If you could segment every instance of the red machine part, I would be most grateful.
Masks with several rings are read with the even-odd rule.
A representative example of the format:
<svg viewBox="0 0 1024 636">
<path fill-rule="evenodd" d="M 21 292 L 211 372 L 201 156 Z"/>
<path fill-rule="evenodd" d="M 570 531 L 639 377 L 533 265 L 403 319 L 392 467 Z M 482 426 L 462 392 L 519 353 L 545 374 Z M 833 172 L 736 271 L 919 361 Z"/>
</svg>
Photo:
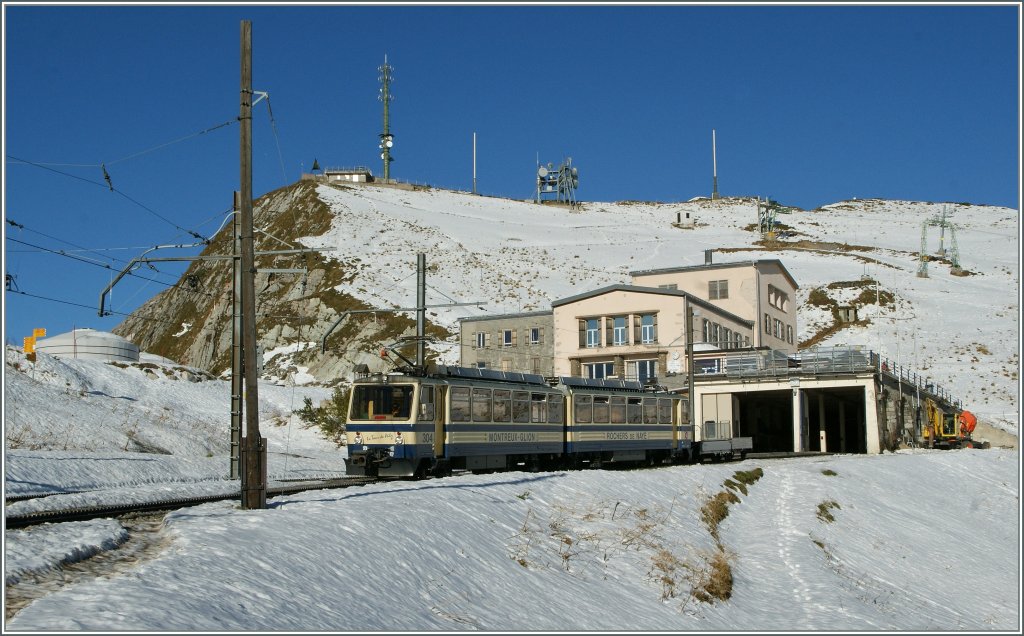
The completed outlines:
<svg viewBox="0 0 1024 636">
<path fill-rule="evenodd" d="M 960 421 L 960 427 L 961 435 L 969 437 L 974 430 L 978 421 L 972 412 L 966 410 L 961 412 L 959 417 Z"/>
</svg>

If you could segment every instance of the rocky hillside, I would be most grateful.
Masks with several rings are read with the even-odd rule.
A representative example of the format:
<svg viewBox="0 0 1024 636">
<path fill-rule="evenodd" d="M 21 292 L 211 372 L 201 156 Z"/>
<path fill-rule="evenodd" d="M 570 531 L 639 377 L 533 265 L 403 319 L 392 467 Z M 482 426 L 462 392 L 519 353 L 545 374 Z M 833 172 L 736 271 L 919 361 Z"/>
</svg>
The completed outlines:
<svg viewBox="0 0 1024 636">
<path fill-rule="evenodd" d="M 306 274 L 258 272 L 255 278 L 259 345 L 265 359 L 263 376 L 285 378 L 301 366 L 323 384 L 331 384 L 349 373 L 353 365 L 366 359 L 369 352 L 415 331 L 415 322 L 404 315 L 382 314 L 379 320 L 354 318 L 340 325 L 331 336 L 331 352 L 322 356 L 319 347 L 321 337 L 342 312 L 368 308 L 365 303 L 338 289 L 344 284 L 353 282 L 356 271 L 347 260 L 334 260 L 319 254 L 257 256 L 257 269 L 306 269 Z M 232 268 L 229 260 L 204 260 L 190 266 L 178 285 L 153 297 L 113 330 L 139 345 L 140 349 L 219 374 L 229 370 L 232 332 Z M 314 183 L 301 182 L 267 194 L 253 203 L 256 252 L 300 248 L 296 241 L 301 236 L 319 236 L 329 229 L 335 216 L 318 197 Z M 231 227 L 227 226 L 214 238 L 202 256 L 231 255 Z M 276 349 L 288 349 L 288 355 L 271 355 Z"/>
</svg>

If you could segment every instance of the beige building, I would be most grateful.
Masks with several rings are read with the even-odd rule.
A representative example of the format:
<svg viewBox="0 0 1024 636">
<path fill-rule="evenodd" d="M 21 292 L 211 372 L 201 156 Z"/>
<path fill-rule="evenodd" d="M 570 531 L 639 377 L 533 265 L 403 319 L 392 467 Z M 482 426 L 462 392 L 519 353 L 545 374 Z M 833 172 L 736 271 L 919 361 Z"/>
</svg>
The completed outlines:
<svg viewBox="0 0 1024 636">
<path fill-rule="evenodd" d="M 535 312 L 464 318 L 460 319 L 460 366 L 475 367 L 552 376 L 554 372 L 552 338 L 552 311 Z"/>
<path fill-rule="evenodd" d="M 618 378 L 643 382 L 653 378 L 659 379 L 685 373 L 687 368 L 687 316 L 690 309 L 694 311 L 691 336 L 696 351 L 750 347 L 756 323 L 725 310 L 688 292 L 676 289 L 622 285 L 614 285 L 553 302 L 554 374 L 593 378 Z"/>
<path fill-rule="evenodd" d="M 710 251 L 704 265 L 635 271 L 630 273 L 634 285 L 683 291 L 744 319 L 755 321 L 758 327 L 753 330 L 751 347 L 765 347 L 789 353 L 797 352 L 796 294 L 798 284 L 779 259 L 721 263 L 710 263 Z M 727 340 L 721 332 L 715 337 L 713 321 L 701 322 L 705 342 L 723 342 Z"/>
</svg>

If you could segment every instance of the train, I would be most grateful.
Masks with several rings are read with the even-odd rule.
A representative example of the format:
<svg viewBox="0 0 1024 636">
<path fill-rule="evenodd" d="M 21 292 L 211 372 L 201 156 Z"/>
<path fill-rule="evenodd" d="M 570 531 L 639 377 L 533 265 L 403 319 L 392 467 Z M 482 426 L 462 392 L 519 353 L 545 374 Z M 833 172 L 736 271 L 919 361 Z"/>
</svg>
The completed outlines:
<svg viewBox="0 0 1024 636">
<path fill-rule="evenodd" d="M 445 366 L 371 374 L 362 366 L 352 384 L 346 424 L 347 474 L 374 477 L 445 477 L 456 471 L 489 472 L 508 470 L 540 471 L 544 470 L 653 465 L 693 461 L 701 456 L 689 418 L 687 398 L 657 386 L 646 386 L 636 381 L 570 377 L 546 378 L 540 375 L 480 368 Z"/>
</svg>

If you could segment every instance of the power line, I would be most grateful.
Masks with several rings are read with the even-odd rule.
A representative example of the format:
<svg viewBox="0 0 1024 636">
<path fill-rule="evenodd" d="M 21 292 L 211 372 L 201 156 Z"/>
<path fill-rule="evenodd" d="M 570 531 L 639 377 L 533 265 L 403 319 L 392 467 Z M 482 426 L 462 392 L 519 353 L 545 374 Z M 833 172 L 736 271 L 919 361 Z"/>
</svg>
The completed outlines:
<svg viewBox="0 0 1024 636">
<path fill-rule="evenodd" d="M 51 168 L 45 165 L 7 155 L 8 158 L 30 165 L 96 185 L 107 188 L 149 212 L 177 229 L 203 241 L 209 241 L 206 238 L 191 230 L 188 230 L 180 226 L 116 188 L 110 182 L 109 176 L 104 168 L 105 178 L 109 183 L 102 183 L 94 181 L 65 172 Z"/>
<path fill-rule="evenodd" d="M 186 136 L 158 145 L 146 150 L 140 151 L 117 160 L 106 162 L 107 166 L 134 158 L 173 144 L 181 142 L 206 133 L 210 132 L 237 122 L 236 118 Z"/>
<path fill-rule="evenodd" d="M 229 125 L 236 122 L 237 118 L 222 123 L 156 146 L 140 151 L 131 154 L 116 160 L 90 164 L 84 163 L 32 162 L 15 158 L 8 155 L 9 158 L 26 163 L 43 167 L 51 166 L 72 167 L 102 167 L 104 164 L 111 165 L 125 161 L 154 151 L 167 146 L 175 144 Z"/>
<path fill-rule="evenodd" d="M 193 293 L 211 298 L 219 298 L 227 293 L 211 293 L 199 291 L 196 289 L 186 289 L 182 287 L 182 282 L 188 282 L 187 278 L 181 279 L 174 283 L 169 283 L 139 275 L 129 271 L 126 274 L 135 278 L 163 285 L 171 289 L 179 289 L 189 293 Z M 7 240 L 33 247 L 44 252 L 47 252 L 66 257 L 112 271 L 116 271 L 109 264 L 101 263 L 70 254 L 62 250 L 51 250 L 47 248 L 28 243 L 11 237 L 6 237 Z M 172 276 L 156 270 L 150 263 L 150 267 L 159 274 L 163 275 Z"/>
</svg>

